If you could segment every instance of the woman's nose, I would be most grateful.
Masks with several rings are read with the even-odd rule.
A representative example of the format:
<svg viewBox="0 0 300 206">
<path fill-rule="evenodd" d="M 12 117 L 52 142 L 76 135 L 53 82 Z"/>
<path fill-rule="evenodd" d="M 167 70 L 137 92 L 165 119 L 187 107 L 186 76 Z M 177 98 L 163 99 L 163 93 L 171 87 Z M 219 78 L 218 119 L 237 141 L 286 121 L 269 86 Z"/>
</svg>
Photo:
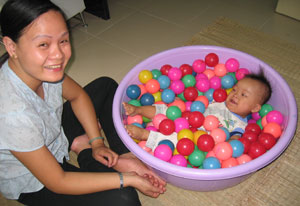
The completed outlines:
<svg viewBox="0 0 300 206">
<path fill-rule="evenodd" d="M 54 58 L 60 59 L 61 58 L 64 56 L 63 50 L 59 47 L 61 46 L 54 46 L 54 47 L 51 53 L 51 57 Z"/>
</svg>

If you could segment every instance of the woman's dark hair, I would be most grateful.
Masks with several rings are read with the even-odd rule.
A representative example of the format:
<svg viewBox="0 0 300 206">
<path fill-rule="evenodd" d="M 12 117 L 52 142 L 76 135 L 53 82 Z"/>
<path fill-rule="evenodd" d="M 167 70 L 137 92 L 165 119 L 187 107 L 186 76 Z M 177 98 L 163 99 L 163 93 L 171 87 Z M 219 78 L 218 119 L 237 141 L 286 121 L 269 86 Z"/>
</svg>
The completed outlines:
<svg viewBox="0 0 300 206">
<path fill-rule="evenodd" d="M 64 18 L 65 18 L 63 11 L 49 0 L 8 0 L 2 8 L 0 16 L 0 20 L 2 36 L 6 36 L 10 38 L 17 43 L 19 39 L 23 33 L 25 28 L 33 22 L 37 18 L 41 15 L 51 10 L 57 11 L 61 13 Z M 9 56 L 7 52 L 0 57 L 0 68 L 3 63 L 7 60 Z"/>
</svg>

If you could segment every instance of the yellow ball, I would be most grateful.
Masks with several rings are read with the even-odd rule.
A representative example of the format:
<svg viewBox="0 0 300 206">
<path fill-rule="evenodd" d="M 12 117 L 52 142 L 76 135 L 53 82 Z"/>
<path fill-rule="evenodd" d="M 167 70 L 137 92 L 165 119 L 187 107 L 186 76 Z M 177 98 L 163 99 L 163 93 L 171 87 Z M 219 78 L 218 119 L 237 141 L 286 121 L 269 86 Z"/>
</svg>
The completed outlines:
<svg viewBox="0 0 300 206">
<path fill-rule="evenodd" d="M 139 74 L 139 78 L 140 82 L 144 84 L 148 82 L 149 80 L 153 78 L 152 72 L 151 72 L 148 70 L 142 70 Z"/>
<path fill-rule="evenodd" d="M 141 141 L 133 138 L 131 138 L 135 141 L 134 142 L 138 144 L 138 143 Z"/>
<path fill-rule="evenodd" d="M 179 131 L 177 135 L 177 137 L 178 141 L 183 138 L 187 138 L 193 141 L 194 136 L 193 132 L 189 129 L 183 129 Z"/>
<path fill-rule="evenodd" d="M 232 90 L 232 88 L 227 88 L 229 89 L 226 89 L 227 96 Z"/>
<path fill-rule="evenodd" d="M 162 101 L 161 96 L 161 92 L 159 91 L 157 92 L 153 94 L 152 94 L 154 98 L 155 102 Z"/>
<path fill-rule="evenodd" d="M 193 141 L 196 146 L 197 144 L 197 142 L 200 136 L 204 134 L 207 134 L 207 132 L 203 130 L 198 130 L 194 132 L 194 136 Z"/>
<path fill-rule="evenodd" d="M 173 152 L 173 156 L 179 154 L 179 153 L 176 148 L 175 148 Z"/>
</svg>

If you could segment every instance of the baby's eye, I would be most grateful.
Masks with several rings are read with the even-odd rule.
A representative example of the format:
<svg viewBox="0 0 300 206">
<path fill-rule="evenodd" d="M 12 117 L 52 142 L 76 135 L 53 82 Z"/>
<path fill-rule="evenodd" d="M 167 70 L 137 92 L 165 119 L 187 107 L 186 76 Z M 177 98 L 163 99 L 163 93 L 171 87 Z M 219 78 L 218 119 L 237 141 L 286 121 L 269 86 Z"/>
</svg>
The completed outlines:
<svg viewBox="0 0 300 206">
<path fill-rule="evenodd" d="M 247 97 L 247 94 L 246 93 L 242 93 L 242 95 L 243 97 Z"/>
</svg>

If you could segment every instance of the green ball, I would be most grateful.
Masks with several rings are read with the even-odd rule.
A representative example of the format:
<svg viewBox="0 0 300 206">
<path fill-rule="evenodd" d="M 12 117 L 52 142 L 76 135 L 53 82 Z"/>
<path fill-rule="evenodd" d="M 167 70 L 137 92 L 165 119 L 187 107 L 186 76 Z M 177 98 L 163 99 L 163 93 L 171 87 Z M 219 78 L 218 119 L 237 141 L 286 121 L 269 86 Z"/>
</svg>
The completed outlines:
<svg viewBox="0 0 300 206">
<path fill-rule="evenodd" d="M 188 159 L 191 164 L 197 167 L 201 166 L 205 158 L 205 155 L 203 151 L 199 150 L 195 150 L 189 155 Z"/>
<path fill-rule="evenodd" d="M 187 164 L 187 168 L 193 168 L 193 166 L 189 164 Z"/>
<path fill-rule="evenodd" d="M 147 123 L 151 122 L 151 119 L 147 118 L 143 116 L 143 118 L 142 116 L 143 122 Z"/>
<path fill-rule="evenodd" d="M 183 84 L 184 82 L 185 88 L 190 87 L 194 87 L 196 83 L 196 80 L 194 76 L 190 74 L 187 75 L 185 75 L 182 79 Z"/>
<path fill-rule="evenodd" d="M 262 122 L 262 118 L 261 118 L 257 120 L 256 123 L 257 124 L 259 125 L 261 129 L 263 129 Z"/>
<path fill-rule="evenodd" d="M 184 92 L 181 93 L 176 96 L 179 97 L 182 101 L 186 102 L 187 101 L 184 96 Z"/>
<path fill-rule="evenodd" d="M 157 80 L 159 76 L 160 77 L 162 75 L 161 71 L 157 69 L 152 69 L 154 70 L 151 70 L 153 76 L 154 77 L 152 78 Z"/>
<path fill-rule="evenodd" d="M 178 108 L 180 107 L 175 106 L 171 106 L 167 109 L 166 114 L 166 115 L 169 119 L 174 120 L 180 117 L 181 117 L 182 113 L 180 109 Z"/>
<path fill-rule="evenodd" d="M 135 106 L 141 106 L 141 104 L 139 100 L 133 99 L 131 100 L 127 103 Z"/>
<path fill-rule="evenodd" d="M 198 96 L 204 96 L 204 93 L 199 91 L 200 90 L 196 90 L 198 91 Z"/>
<path fill-rule="evenodd" d="M 234 80 L 234 84 L 238 83 L 237 82 L 236 76 L 234 72 L 228 72 L 230 73 L 226 73 L 231 76 L 232 76 Z"/>
<path fill-rule="evenodd" d="M 262 105 L 262 106 L 259 112 L 260 117 L 263 117 L 269 113 L 269 112 L 273 110 L 273 107 L 269 104 L 266 104 Z"/>
</svg>

